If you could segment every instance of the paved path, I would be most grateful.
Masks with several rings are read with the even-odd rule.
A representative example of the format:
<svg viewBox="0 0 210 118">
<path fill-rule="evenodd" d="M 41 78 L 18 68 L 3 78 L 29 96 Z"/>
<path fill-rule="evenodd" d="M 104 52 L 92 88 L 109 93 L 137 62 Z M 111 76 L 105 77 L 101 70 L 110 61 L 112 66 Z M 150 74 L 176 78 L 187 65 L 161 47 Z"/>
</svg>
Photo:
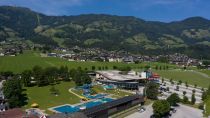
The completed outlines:
<svg viewBox="0 0 210 118">
<path fill-rule="evenodd" d="M 194 108 L 184 105 L 179 105 L 181 106 L 177 107 L 177 112 L 172 114 L 173 115 L 169 118 L 203 118 L 202 110 L 201 110 Z M 146 111 L 142 113 L 136 112 L 126 117 L 127 118 L 150 118 L 150 117 L 153 113 L 152 105 L 148 105 L 150 106 L 145 106 L 146 110 Z"/>
<path fill-rule="evenodd" d="M 70 90 L 69 88 L 69 92 L 73 94 L 81 99 L 85 99 L 87 100 L 89 99 L 83 96 L 79 95 L 76 93 L 72 91 L 72 87 Z"/>
</svg>

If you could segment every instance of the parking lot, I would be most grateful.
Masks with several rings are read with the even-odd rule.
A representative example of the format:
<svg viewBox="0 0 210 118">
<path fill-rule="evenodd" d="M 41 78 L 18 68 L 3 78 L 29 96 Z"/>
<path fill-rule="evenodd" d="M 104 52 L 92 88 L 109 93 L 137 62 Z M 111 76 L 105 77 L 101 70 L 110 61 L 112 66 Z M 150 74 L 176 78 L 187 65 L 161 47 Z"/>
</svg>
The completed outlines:
<svg viewBox="0 0 210 118">
<path fill-rule="evenodd" d="M 172 113 L 171 117 L 169 118 L 201 118 L 203 117 L 202 110 L 201 110 L 194 108 L 184 105 L 180 104 L 177 108 L 176 106 L 176 113 Z M 150 117 L 153 113 L 152 105 L 145 106 L 146 110 L 144 112 L 140 113 L 141 112 L 136 112 L 126 117 L 127 118 L 150 118 Z"/>
<path fill-rule="evenodd" d="M 183 93 L 185 90 L 186 94 L 185 96 L 188 97 L 189 101 L 191 101 L 191 97 L 193 93 L 192 91 L 195 90 L 195 93 L 196 103 L 201 103 L 202 101 L 202 97 L 201 99 L 202 93 L 202 92 L 201 88 L 195 88 L 191 86 L 187 87 L 184 84 L 178 85 L 176 84 L 178 83 L 174 82 L 174 84 L 172 84 L 168 81 L 163 81 L 165 82 L 160 84 L 160 88 L 166 89 L 169 88 L 169 91 L 165 91 L 163 90 L 162 92 L 162 96 L 159 96 L 159 99 L 165 99 L 173 93 L 177 93 L 181 99 L 184 96 Z M 178 91 L 177 89 L 176 91 L 177 86 L 180 86 L 179 87 Z"/>
</svg>

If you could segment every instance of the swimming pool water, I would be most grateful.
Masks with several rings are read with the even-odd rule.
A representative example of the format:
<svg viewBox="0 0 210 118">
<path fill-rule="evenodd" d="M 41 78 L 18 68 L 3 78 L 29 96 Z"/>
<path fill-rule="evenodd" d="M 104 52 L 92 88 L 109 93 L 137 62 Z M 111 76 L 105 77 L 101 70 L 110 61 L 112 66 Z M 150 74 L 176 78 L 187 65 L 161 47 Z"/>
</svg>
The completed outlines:
<svg viewBox="0 0 210 118">
<path fill-rule="evenodd" d="M 71 113 L 75 112 L 80 111 L 80 109 L 81 107 L 90 108 L 104 103 L 109 102 L 114 100 L 110 98 L 103 98 L 95 101 L 88 102 L 77 106 L 66 105 L 57 107 L 53 109 L 53 110 L 63 113 Z"/>
</svg>

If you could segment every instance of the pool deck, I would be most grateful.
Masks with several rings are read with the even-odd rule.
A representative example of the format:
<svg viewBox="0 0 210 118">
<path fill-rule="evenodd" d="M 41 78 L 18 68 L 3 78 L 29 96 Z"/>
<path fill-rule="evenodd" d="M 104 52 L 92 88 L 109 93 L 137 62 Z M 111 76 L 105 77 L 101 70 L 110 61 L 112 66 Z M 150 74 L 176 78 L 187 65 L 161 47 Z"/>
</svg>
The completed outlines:
<svg viewBox="0 0 210 118">
<path fill-rule="evenodd" d="M 69 105 L 67 106 L 74 106 L 72 107 L 77 106 L 90 102 L 92 102 L 98 100 L 100 100 L 100 98 L 95 98 L 97 99 L 90 99 L 84 102 L 82 102 L 74 104 L 66 104 L 60 105 L 53 107 L 48 108 L 48 110 L 49 110 L 56 113 L 63 113 L 55 110 L 53 109 L 60 107 Z M 116 99 L 114 98 L 112 98 L 110 94 L 108 94 L 107 93 L 106 98 Z M 80 98 L 82 97 L 79 97 L 81 95 L 78 95 L 78 97 Z M 77 97 L 76 93 L 73 95 L 76 95 Z M 102 94 L 103 94 L 103 93 L 99 93 Z M 70 89 L 69 90 L 70 92 Z M 104 93 L 104 94 L 105 94 L 106 93 Z M 104 98 L 104 97 L 103 96 L 103 98 Z"/>
</svg>

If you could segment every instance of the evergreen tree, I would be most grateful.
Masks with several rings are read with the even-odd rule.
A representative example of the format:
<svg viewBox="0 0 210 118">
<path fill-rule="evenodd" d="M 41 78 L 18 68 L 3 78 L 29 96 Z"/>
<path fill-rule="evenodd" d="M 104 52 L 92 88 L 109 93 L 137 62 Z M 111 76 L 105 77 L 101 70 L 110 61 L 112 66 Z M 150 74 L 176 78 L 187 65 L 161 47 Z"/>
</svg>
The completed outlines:
<svg viewBox="0 0 210 118">
<path fill-rule="evenodd" d="M 196 100 L 195 95 L 193 92 L 191 99 L 191 104 L 195 104 Z"/>
</svg>

